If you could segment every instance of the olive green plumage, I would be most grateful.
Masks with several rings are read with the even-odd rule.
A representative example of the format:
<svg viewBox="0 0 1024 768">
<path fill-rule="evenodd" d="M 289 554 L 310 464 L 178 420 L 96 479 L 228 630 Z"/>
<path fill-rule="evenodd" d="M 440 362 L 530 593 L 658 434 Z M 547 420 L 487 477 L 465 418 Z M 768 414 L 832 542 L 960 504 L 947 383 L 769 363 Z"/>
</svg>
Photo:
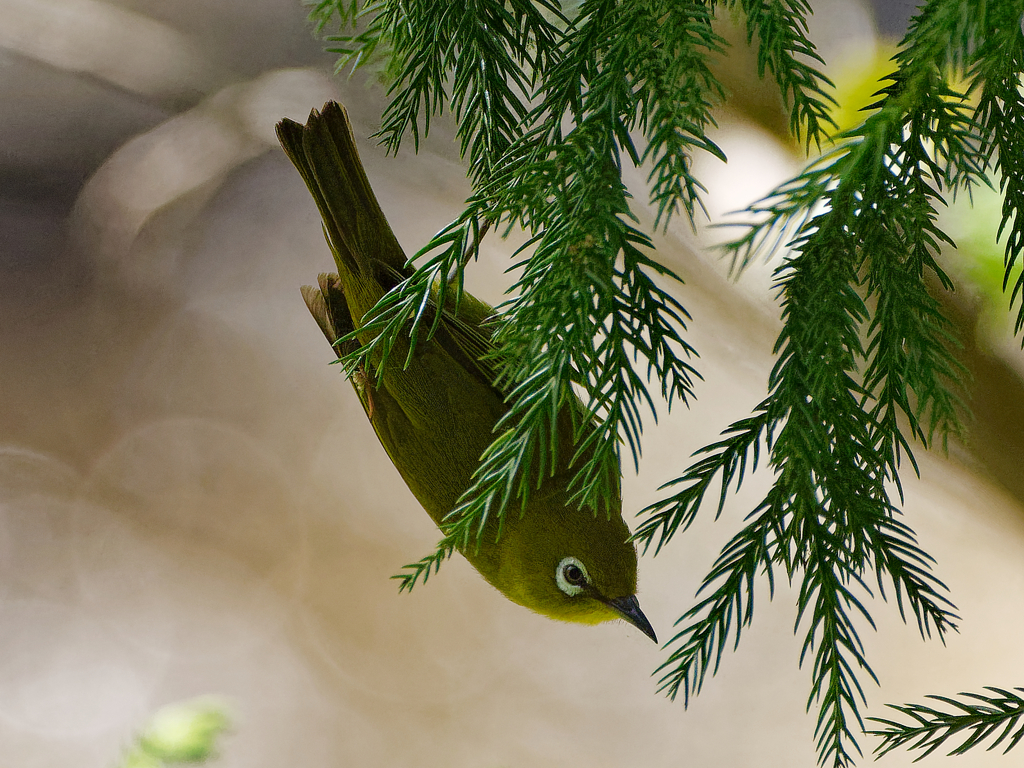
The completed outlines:
<svg viewBox="0 0 1024 768">
<path fill-rule="evenodd" d="M 359 370 L 351 379 L 381 443 L 414 495 L 437 524 L 453 509 L 493 437 L 493 427 L 507 410 L 504 393 L 494 385 L 494 371 L 481 358 L 492 346 L 484 323 L 492 308 L 465 293 L 456 315 L 446 307 L 434 338 L 418 345 L 407 367 L 408 341 L 399 340 L 378 377 Z M 623 617 L 654 639 L 654 633 L 636 602 L 637 557 L 618 503 L 608 518 L 569 505 L 567 488 L 572 472 L 563 460 L 556 473 L 531 493 L 524 514 L 509 511 L 499 538 L 492 518 L 479 545 L 462 553 L 483 577 L 512 601 L 555 619 L 592 623 Z M 403 251 L 378 204 L 360 162 L 347 114 L 342 106 L 330 101 L 321 112 L 312 112 L 305 126 L 286 119 L 277 126 L 279 140 L 317 202 L 338 272 L 320 275 L 318 287 L 303 286 L 303 298 L 330 343 L 360 326 L 360 320 L 388 290 L 410 274 Z M 572 424 L 567 408 L 559 416 L 560 457 L 572 454 Z M 372 339 L 356 334 L 363 344 Z"/>
</svg>

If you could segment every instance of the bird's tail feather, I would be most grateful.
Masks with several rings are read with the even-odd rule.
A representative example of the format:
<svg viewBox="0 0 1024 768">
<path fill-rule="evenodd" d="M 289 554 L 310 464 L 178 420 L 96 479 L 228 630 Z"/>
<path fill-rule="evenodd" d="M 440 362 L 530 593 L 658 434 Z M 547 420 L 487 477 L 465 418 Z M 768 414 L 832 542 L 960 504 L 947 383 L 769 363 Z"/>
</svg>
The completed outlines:
<svg viewBox="0 0 1024 768">
<path fill-rule="evenodd" d="M 323 219 L 327 237 L 335 253 L 339 269 L 370 276 L 376 273 L 373 260 L 386 265 L 392 270 L 403 274 L 406 270 L 404 253 L 375 197 L 360 160 L 349 118 L 344 107 L 334 101 L 327 103 L 320 112 L 313 110 L 304 126 L 287 118 L 277 124 L 277 134 L 284 151 L 295 166 L 312 194 Z"/>
</svg>

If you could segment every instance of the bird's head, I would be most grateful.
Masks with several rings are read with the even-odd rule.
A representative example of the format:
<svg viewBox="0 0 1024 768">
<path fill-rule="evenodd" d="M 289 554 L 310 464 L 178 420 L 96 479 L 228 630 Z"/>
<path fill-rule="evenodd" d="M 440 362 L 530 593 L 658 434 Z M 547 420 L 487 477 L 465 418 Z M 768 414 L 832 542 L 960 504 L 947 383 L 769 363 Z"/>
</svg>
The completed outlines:
<svg viewBox="0 0 1024 768">
<path fill-rule="evenodd" d="M 625 619 L 657 643 L 655 632 L 637 602 L 637 553 L 629 538 L 630 532 L 617 509 L 609 516 L 554 503 L 555 498 L 548 498 L 544 504 L 534 500 L 521 518 L 514 509 L 509 511 L 498 547 L 500 560 L 493 584 L 513 601 L 551 618 L 571 622 L 596 623 L 617 619 Z"/>
</svg>

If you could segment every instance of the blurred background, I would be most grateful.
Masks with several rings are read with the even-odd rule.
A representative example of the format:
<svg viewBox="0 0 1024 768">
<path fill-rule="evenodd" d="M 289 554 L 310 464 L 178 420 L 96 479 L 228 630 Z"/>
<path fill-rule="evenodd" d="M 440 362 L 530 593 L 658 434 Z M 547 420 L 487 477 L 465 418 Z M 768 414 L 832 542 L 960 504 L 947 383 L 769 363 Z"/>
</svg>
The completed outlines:
<svg viewBox="0 0 1024 768">
<path fill-rule="evenodd" d="M 370 179 L 401 241 L 410 253 L 456 214 L 468 190 L 449 123 L 441 119 L 419 153 L 386 159 L 370 138 L 378 123 L 384 92 L 372 76 L 337 77 L 298 0 L 0 0 L 0 767 L 112 766 L 155 710 L 172 702 L 212 693 L 229 701 L 233 727 L 221 744 L 216 766 L 622 766 L 813 766 L 813 717 L 803 711 L 810 672 L 798 669 L 792 591 L 761 601 L 755 623 L 688 711 L 656 694 L 652 673 L 664 654 L 623 622 L 595 627 L 559 625 L 504 601 L 458 558 L 412 595 L 399 595 L 389 576 L 430 550 L 438 534 L 391 467 L 297 290 L 331 265 L 314 205 L 272 135 L 276 120 L 304 116 L 333 97 L 349 106 Z M 922 480 L 906 479 L 906 512 L 961 611 L 963 630 L 943 645 L 923 642 L 891 606 L 873 605 L 878 631 L 863 634 L 883 688 L 868 688 L 869 714 L 884 715 L 883 704 L 1024 681 L 1019 600 L 1024 591 L 1023 356 L 1009 329 L 998 287 L 997 198 L 982 195 L 974 213 L 955 205 L 944 221 L 962 249 L 949 264 L 962 286 L 947 308 L 956 316 L 974 381 L 969 436 L 946 455 L 921 453 Z M 657 486 L 682 472 L 689 455 L 762 399 L 779 320 L 769 287 L 772 264 L 754 265 L 735 283 L 707 247 L 719 234 L 680 223 L 658 241 L 659 255 L 686 278 L 678 294 L 693 316 L 691 341 L 701 354 L 698 403 L 651 424 L 641 472 L 624 478 L 625 505 L 634 512 L 657 498 Z M 713 221 L 750 202 L 801 167 L 776 91 L 755 81 L 753 59 L 740 43 L 719 66 L 733 98 L 716 135 L 731 162 L 700 161 Z M 847 110 L 868 97 L 913 9 L 908 1 L 819 0 L 812 27 Z M 766 487 L 757 475 L 716 524 L 707 515 L 660 556 L 641 560 L 640 600 L 663 640 L 688 606 L 701 577 Z M 508 245 L 492 238 L 469 278 L 471 290 L 493 303 L 507 286 Z M 1008 765 L 1021 758 L 976 751 L 957 759 L 958 767 Z M 893 753 L 884 763 L 905 767 L 913 756 Z"/>
</svg>

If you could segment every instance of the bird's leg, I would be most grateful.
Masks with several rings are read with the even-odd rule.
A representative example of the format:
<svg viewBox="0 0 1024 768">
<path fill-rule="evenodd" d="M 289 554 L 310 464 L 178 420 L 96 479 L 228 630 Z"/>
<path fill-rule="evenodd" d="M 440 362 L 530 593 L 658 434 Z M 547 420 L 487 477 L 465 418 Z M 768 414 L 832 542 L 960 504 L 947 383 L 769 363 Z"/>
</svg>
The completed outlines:
<svg viewBox="0 0 1024 768">
<path fill-rule="evenodd" d="M 373 390 L 375 386 L 375 382 L 372 372 L 367 369 L 363 363 L 360 363 L 352 373 L 350 378 L 363 404 L 369 419 L 372 423 L 374 415 L 374 411 Z"/>
</svg>

